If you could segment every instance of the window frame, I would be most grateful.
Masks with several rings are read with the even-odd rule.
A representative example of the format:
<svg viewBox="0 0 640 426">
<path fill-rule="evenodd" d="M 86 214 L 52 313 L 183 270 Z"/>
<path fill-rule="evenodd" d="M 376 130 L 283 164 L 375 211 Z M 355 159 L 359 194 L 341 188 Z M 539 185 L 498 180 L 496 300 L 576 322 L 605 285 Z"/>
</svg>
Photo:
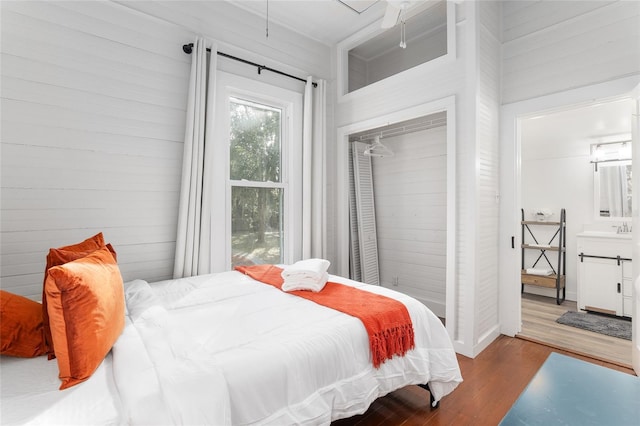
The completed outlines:
<svg viewBox="0 0 640 426">
<path fill-rule="evenodd" d="M 299 258 L 302 250 L 301 232 L 302 222 L 302 94 L 286 89 L 225 72 L 219 71 L 216 80 L 215 138 L 214 147 L 214 188 L 212 212 L 212 272 L 230 271 L 232 258 L 231 229 L 231 192 L 233 186 L 265 188 L 283 188 L 282 215 L 283 242 L 282 247 L 282 263 L 292 263 L 293 259 Z M 235 98 L 281 109 L 281 182 L 261 182 L 230 179 L 230 98 Z M 216 235 L 224 235 L 224 239 L 216 238 Z M 217 203 L 222 198 L 225 203 Z"/>
</svg>

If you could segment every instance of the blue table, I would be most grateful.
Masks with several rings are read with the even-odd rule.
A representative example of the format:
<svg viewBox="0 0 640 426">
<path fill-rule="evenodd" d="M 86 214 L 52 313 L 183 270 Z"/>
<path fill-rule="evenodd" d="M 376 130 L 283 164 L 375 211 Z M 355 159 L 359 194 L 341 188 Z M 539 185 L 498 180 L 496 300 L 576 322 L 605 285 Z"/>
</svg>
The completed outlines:
<svg viewBox="0 0 640 426">
<path fill-rule="evenodd" d="M 501 422 L 500 425 L 609 425 L 613 426 L 640 425 L 640 378 L 611 369 L 553 352 L 550 355 Z"/>
</svg>

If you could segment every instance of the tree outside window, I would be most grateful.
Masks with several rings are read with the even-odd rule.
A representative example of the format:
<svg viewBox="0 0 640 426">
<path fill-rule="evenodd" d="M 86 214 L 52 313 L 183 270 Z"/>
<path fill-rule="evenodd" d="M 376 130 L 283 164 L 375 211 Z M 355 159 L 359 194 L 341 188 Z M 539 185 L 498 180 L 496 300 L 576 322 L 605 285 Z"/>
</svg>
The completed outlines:
<svg viewBox="0 0 640 426">
<path fill-rule="evenodd" d="M 283 251 L 283 199 L 286 188 L 282 181 L 282 148 L 281 144 L 282 110 L 274 107 L 236 98 L 230 98 L 230 154 L 232 266 L 265 263 L 281 263 Z"/>
</svg>

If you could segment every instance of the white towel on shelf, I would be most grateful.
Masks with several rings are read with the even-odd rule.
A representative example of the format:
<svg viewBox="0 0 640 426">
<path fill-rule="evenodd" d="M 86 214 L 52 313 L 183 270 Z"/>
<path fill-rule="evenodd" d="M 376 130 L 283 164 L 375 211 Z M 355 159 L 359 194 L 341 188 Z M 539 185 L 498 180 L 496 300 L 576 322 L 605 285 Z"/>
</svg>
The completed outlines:
<svg viewBox="0 0 640 426">
<path fill-rule="evenodd" d="M 527 274 L 533 275 L 548 276 L 553 274 L 553 270 L 551 269 L 530 268 L 527 268 L 526 271 Z"/>
<path fill-rule="evenodd" d="M 328 279 L 328 275 L 327 271 L 330 265 L 329 260 L 312 258 L 297 262 L 284 268 L 281 275 L 284 280 L 282 288 L 284 291 L 301 290 L 308 290 L 318 292 L 324 287 Z"/>
</svg>

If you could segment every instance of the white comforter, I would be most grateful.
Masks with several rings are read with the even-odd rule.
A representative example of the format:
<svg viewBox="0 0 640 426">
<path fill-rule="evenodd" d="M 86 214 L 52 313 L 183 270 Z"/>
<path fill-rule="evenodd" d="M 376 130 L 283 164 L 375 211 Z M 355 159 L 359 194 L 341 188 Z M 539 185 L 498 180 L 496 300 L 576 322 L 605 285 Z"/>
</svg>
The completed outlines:
<svg viewBox="0 0 640 426">
<path fill-rule="evenodd" d="M 367 335 L 361 320 L 257 282 L 237 271 L 152 283 L 137 280 L 126 284 L 127 308 L 127 326 L 113 349 L 114 375 L 128 422 L 134 424 L 208 424 L 212 425 L 275 424 L 328 424 L 332 420 L 363 413 L 375 399 L 405 385 L 428 383 L 437 400 L 452 391 L 462 379 L 450 340 L 439 319 L 415 299 L 385 288 L 370 286 L 330 275 L 330 281 L 340 282 L 396 298 L 406 305 L 413 321 L 416 347 L 403 357 L 393 357 L 376 370 L 371 363 Z"/>
</svg>

